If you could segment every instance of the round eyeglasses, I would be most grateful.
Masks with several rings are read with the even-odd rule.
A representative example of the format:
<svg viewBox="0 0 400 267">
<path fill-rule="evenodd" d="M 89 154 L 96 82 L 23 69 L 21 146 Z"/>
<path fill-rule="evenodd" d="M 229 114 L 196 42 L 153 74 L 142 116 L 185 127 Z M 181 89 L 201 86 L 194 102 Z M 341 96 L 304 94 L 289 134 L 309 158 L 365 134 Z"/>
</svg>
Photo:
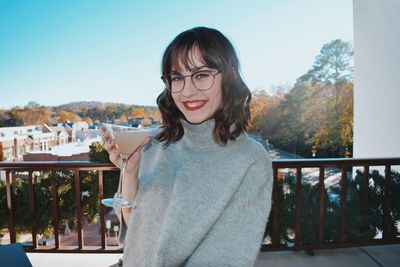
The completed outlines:
<svg viewBox="0 0 400 267">
<path fill-rule="evenodd" d="M 179 93 L 184 89 L 186 77 L 190 77 L 193 85 L 199 90 L 204 91 L 209 90 L 213 85 L 215 80 L 215 76 L 221 71 L 207 70 L 202 70 L 192 73 L 194 74 L 184 76 L 179 74 L 172 73 L 172 74 L 163 75 L 161 78 L 165 84 L 167 89 L 173 93 Z"/>
</svg>

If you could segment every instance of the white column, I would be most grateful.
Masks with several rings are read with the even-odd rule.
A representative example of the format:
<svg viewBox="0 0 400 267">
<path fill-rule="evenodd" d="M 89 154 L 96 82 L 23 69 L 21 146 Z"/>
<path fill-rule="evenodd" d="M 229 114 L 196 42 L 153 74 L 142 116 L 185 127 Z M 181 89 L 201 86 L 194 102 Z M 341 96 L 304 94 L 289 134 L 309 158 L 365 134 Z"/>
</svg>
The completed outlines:
<svg viewBox="0 0 400 267">
<path fill-rule="evenodd" d="M 355 63 L 354 120 L 354 145 L 353 150 L 354 158 L 385 157 L 400 157 L 400 0 L 354 0 L 354 59 Z"/>
</svg>

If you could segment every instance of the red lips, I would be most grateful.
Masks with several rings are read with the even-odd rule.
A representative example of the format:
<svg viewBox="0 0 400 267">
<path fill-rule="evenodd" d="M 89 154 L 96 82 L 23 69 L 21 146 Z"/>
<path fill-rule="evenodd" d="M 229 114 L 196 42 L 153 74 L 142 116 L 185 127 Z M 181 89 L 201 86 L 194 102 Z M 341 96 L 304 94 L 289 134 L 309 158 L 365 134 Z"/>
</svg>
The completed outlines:
<svg viewBox="0 0 400 267">
<path fill-rule="evenodd" d="M 193 111 L 201 109 L 208 101 L 209 100 L 193 100 L 191 101 L 182 101 L 182 103 L 185 109 L 189 111 Z"/>
</svg>

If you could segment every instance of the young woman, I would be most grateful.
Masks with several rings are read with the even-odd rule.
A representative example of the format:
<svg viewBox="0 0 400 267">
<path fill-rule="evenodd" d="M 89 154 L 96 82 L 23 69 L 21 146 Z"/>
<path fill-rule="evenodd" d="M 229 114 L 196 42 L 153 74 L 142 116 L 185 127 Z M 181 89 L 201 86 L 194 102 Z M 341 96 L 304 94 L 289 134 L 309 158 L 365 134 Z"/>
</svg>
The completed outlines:
<svg viewBox="0 0 400 267">
<path fill-rule="evenodd" d="M 243 81 L 239 72 L 239 63 L 233 47 L 229 40 L 217 30 L 203 27 L 198 27 L 186 31 L 178 35 L 167 47 L 162 60 L 162 78 L 166 87 L 157 100 L 163 121 L 159 132 L 144 143 L 130 158 L 125 172 L 126 176 L 123 186 L 123 195 L 133 201 L 133 208 L 122 210 L 122 238 L 125 244 L 123 262 L 123 266 L 252 266 L 257 257 L 270 210 L 271 202 L 272 176 L 270 157 L 261 145 L 246 135 L 247 126 L 250 115 L 249 108 L 251 93 Z M 109 152 L 111 161 L 120 167 L 120 160 L 113 141 L 104 133 L 105 147 Z"/>
</svg>

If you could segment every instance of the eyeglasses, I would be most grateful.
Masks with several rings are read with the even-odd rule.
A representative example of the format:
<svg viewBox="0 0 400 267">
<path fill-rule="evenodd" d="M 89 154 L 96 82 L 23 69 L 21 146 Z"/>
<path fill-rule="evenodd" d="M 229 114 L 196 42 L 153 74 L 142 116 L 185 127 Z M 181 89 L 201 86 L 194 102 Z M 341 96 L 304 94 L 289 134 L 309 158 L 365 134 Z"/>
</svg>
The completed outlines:
<svg viewBox="0 0 400 267">
<path fill-rule="evenodd" d="M 221 71 L 204 70 L 200 70 L 190 75 L 183 76 L 178 74 L 174 74 L 163 75 L 161 78 L 165 84 L 167 89 L 173 93 L 179 93 L 184 89 L 186 77 L 190 77 L 193 85 L 199 90 L 204 91 L 209 90 L 213 85 L 215 80 L 215 76 Z"/>
</svg>

